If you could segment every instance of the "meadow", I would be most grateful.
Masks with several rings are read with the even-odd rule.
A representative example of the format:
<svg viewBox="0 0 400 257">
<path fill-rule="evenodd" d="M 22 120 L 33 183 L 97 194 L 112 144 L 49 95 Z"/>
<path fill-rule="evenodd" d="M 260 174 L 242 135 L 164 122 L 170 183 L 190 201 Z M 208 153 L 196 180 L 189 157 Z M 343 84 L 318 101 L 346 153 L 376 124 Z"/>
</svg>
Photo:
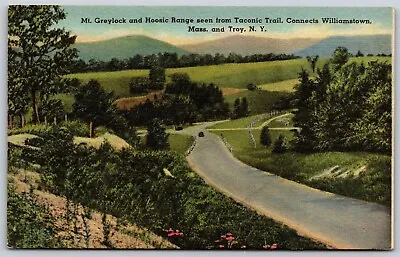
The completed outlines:
<svg viewBox="0 0 400 257">
<path fill-rule="evenodd" d="M 291 60 L 253 63 L 242 63 L 238 64 L 234 63 L 228 64 L 168 69 L 166 71 L 166 76 L 176 73 L 187 73 L 193 81 L 201 83 L 213 83 L 222 88 L 245 88 L 249 83 L 253 83 L 266 90 L 273 91 L 290 91 L 290 85 L 294 83 L 293 79 L 297 78 L 299 73 L 302 68 L 306 70 L 311 74 L 312 70 L 306 59 L 295 59 Z M 123 70 L 125 71 L 105 72 L 95 72 L 71 74 L 67 77 L 74 78 L 78 78 L 81 82 L 85 83 L 91 79 L 97 79 L 104 88 L 108 91 L 114 91 L 117 96 L 122 97 L 130 96 L 129 89 L 129 82 L 133 77 L 148 76 L 150 70 Z M 378 60 L 391 62 L 391 57 L 353 57 L 350 61 L 362 62 L 366 63 L 374 60 Z M 317 68 L 321 68 L 328 60 L 328 58 L 320 58 L 317 64 Z M 286 81 L 281 84 L 266 86 L 266 84 L 279 82 Z M 281 85 L 283 90 L 278 90 Z"/>
</svg>

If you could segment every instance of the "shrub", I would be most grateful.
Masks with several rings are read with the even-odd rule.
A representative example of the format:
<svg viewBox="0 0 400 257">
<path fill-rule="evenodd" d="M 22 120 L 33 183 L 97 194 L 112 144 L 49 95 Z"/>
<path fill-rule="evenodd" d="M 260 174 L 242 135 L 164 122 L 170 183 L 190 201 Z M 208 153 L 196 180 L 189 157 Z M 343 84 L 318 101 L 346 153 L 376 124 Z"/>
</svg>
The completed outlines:
<svg viewBox="0 0 400 257">
<path fill-rule="evenodd" d="M 288 149 L 288 144 L 286 139 L 285 136 L 281 135 L 279 135 L 279 136 L 275 142 L 274 143 L 272 152 L 277 153 L 283 153 L 287 151 Z"/>
<path fill-rule="evenodd" d="M 258 89 L 257 85 L 256 85 L 252 83 L 251 83 L 247 85 L 247 89 L 251 91 L 253 91 L 257 89 Z"/>
<path fill-rule="evenodd" d="M 265 146 L 270 146 L 272 142 L 271 137 L 268 126 L 264 126 L 261 131 L 260 138 L 260 143 Z"/>
<path fill-rule="evenodd" d="M 140 94 L 147 93 L 151 87 L 151 82 L 149 78 L 145 77 L 134 77 L 136 78 L 132 78 L 129 85 L 130 93 L 133 94 Z"/>
</svg>

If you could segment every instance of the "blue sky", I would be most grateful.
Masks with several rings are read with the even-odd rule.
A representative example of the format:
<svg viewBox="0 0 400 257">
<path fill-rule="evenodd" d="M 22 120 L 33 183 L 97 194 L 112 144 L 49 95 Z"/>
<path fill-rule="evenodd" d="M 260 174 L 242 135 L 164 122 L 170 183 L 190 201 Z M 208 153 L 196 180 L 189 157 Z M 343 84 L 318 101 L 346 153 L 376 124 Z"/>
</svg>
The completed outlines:
<svg viewBox="0 0 400 257">
<path fill-rule="evenodd" d="M 319 20 L 319 24 L 291 24 L 287 23 L 279 24 L 266 23 L 256 24 L 257 32 L 245 32 L 240 35 L 247 35 L 280 38 L 297 38 L 301 37 L 318 38 L 323 38 L 336 35 L 364 35 L 392 33 L 392 8 L 336 8 L 330 7 L 326 8 L 286 7 L 165 7 L 105 6 L 64 6 L 68 18 L 59 24 L 78 35 L 77 42 L 97 41 L 127 35 L 145 35 L 175 44 L 181 44 L 194 43 L 205 40 L 209 40 L 241 33 L 236 32 L 214 33 L 189 33 L 187 24 L 168 23 L 160 24 L 150 24 L 146 23 L 138 24 L 99 24 L 93 23 L 89 24 L 81 23 L 81 17 L 87 17 L 93 21 L 97 17 L 102 19 L 117 18 L 136 18 L 145 17 L 160 18 L 164 17 L 169 19 L 173 17 L 180 18 L 211 18 L 215 21 L 216 17 L 233 19 L 234 17 L 247 18 L 281 18 L 286 22 L 286 18 L 303 19 L 310 19 L 314 18 Z M 335 17 L 341 19 L 370 19 L 373 23 L 368 25 L 351 24 L 321 24 L 321 17 Z M 226 27 L 230 25 L 247 29 L 250 24 L 217 24 L 190 24 L 199 27 Z M 268 32 L 260 32 L 259 25 L 265 26 Z"/>
</svg>

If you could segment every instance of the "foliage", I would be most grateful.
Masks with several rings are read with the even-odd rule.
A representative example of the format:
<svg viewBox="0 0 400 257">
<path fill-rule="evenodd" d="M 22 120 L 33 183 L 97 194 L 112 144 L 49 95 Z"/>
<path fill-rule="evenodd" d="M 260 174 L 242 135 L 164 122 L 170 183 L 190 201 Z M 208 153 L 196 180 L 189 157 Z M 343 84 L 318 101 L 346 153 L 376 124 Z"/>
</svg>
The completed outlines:
<svg viewBox="0 0 400 257">
<path fill-rule="evenodd" d="M 135 77 L 134 79 L 133 77 L 129 84 L 129 89 L 131 94 L 140 94 L 147 93 L 151 86 L 151 82 L 149 78 L 145 77 Z"/>
<path fill-rule="evenodd" d="M 250 83 L 247 85 L 247 89 L 251 91 L 258 89 L 257 85 L 252 83 Z"/>
<path fill-rule="evenodd" d="M 81 59 L 74 61 L 73 72 L 112 71 L 130 69 L 147 69 L 163 67 L 167 68 L 188 67 L 210 65 L 228 63 L 238 63 L 259 62 L 283 60 L 298 59 L 298 56 L 283 54 L 275 54 L 271 53 L 263 55 L 259 54 L 244 56 L 232 53 L 225 57 L 225 56 L 218 53 L 213 56 L 210 54 L 194 54 L 182 55 L 178 57 L 177 53 L 172 53 L 164 52 L 157 55 L 153 54 L 144 56 L 137 54 L 135 56 L 122 60 L 114 58 L 112 60 L 104 62 L 92 59 L 87 62 Z M 158 64 L 157 66 L 153 64 Z"/>
<path fill-rule="evenodd" d="M 359 49 L 355 56 L 356 57 L 363 57 L 364 55 Z"/>
<path fill-rule="evenodd" d="M 146 142 L 147 147 L 154 149 L 167 149 L 169 148 L 169 144 L 168 139 L 169 134 L 167 133 L 165 128 L 161 121 L 157 119 L 154 119 L 149 125 L 147 129 Z"/>
<path fill-rule="evenodd" d="M 113 104 L 114 98 L 113 94 L 105 92 L 104 90 L 96 80 L 91 80 L 85 85 L 81 86 L 75 96 L 75 102 L 73 105 L 73 116 L 85 122 L 89 125 L 92 121 L 92 130 L 90 134 L 94 135 L 95 128 L 99 126 L 104 126 L 114 131 L 114 133 L 123 138 L 134 147 L 138 142 L 138 140 L 135 128 L 128 126 L 127 122 L 121 114 L 117 110 Z"/>
<path fill-rule="evenodd" d="M 221 90 L 216 86 L 212 84 L 208 85 L 199 85 L 191 81 L 187 74 L 173 74 L 171 77 L 171 83 L 167 84 L 163 97 L 153 102 L 149 100 L 144 103 L 138 105 L 126 112 L 125 116 L 131 125 L 135 126 L 140 125 L 146 125 L 151 120 L 155 118 L 162 119 L 164 123 L 178 125 L 199 121 L 203 121 L 227 117 L 229 110 L 228 106 L 225 102 Z"/>
<path fill-rule="evenodd" d="M 268 126 L 264 126 L 261 131 L 260 138 L 260 143 L 265 146 L 270 146 L 272 143 L 272 141 Z"/>
<path fill-rule="evenodd" d="M 246 130 L 239 131 L 232 130 L 230 131 L 224 131 L 224 136 L 228 142 L 234 149 L 233 154 L 243 162 L 251 166 L 306 185 L 326 191 L 363 200 L 374 202 L 390 206 L 392 197 L 391 185 L 392 181 L 391 176 L 391 167 L 392 163 L 390 155 L 361 152 L 319 152 L 304 154 L 290 151 L 280 154 L 273 154 L 270 147 L 264 147 L 258 141 L 256 149 L 249 139 Z M 347 177 L 324 177 L 317 179 L 311 179 L 312 177 L 330 169 L 335 166 L 339 166 L 341 170 L 355 172 L 363 170 L 358 176 L 351 175 Z M 273 141 L 279 136 L 278 131 L 274 130 L 269 130 Z M 290 131 L 282 132 L 290 141 Z M 257 130 L 253 130 L 253 135 L 257 138 Z"/>
<path fill-rule="evenodd" d="M 289 147 L 287 141 L 285 137 L 286 136 L 280 135 L 279 136 L 274 142 L 272 152 L 275 153 L 283 153 L 287 151 Z"/>
<path fill-rule="evenodd" d="M 232 118 L 235 119 L 246 117 L 250 114 L 249 105 L 246 97 L 242 97 L 244 98 L 239 98 L 235 99 L 233 112 L 232 114 Z"/>
<path fill-rule="evenodd" d="M 54 120 L 59 121 L 64 119 L 65 112 L 64 111 L 64 107 L 62 101 L 58 99 L 46 99 L 48 100 L 43 100 L 41 105 L 39 108 L 39 115 L 41 120 L 47 120 L 47 122 L 53 122 Z"/>
<path fill-rule="evenodd" d="M 300 82 L 295 93 L 295 99 L 294 104 L 297 110 L 294 120 L 296 126 L 301 127 L 301 131 L 296 135 L 295 148 L 299 151 L 324 151 L 328 150 L 341 151 L 359 150 L 381 152 L 391 152 L 391 134 L 392 100 L 391 89 L 391 64 L 372 61 L 366 66 L 362 63 L 358 64 L 354 62 L 346 65 L 335 71 L 330 70 L 329 66 L 325 65 L 323 69 L 318 71 L 318 77 L 312 80 L 304 70 L 300 75 Z"/>
<path fill-rule="evenodd" d="M 75 97 L 76 100 L 73 106 L 73 115 L 78 118 L 88 123 L 93 122 L 93 129 L 98 126 L 102 125 L 106 126 L 110 125 L 113 121 L 113 115 L 116 111 L 112 104 L 114 99 L 112 93 L 106 93 L 101 87 L 98 81 L 94 80 L 90 80 L 87 84 L 82 86 L 76 94 Z"/>
<path fill-rule="evenodd" d="M 309 72 L 313 71 L 305 59 L 296 59 L 294 60 L 287 60 L 283 61 L 233 64 L 215 65 L 181 68 L 170 68 L 166 69 L 166 78 L 168 83 L 169 77 L 175 73 L 187 73 L 194 82 L 208 84 L 213 83 L 221 88 L 243 88 L 249 83 L 253 83 L 260 85 L 288 80 L 296 79 L 302 67 Z M 133 77 L 139 77 L 148 76 L 150 70 L 139 70 L 129 70 L 110 72 L 91 72 L 87 73 L 71 74 L 66 77 L 71 78 L 77 78 L 83 83 L 87 83 L 90 79 L 94 79 L 98 80 L 103 88 L 108 92 L 114 91 L 115 95 L 119 97 L 126 97 L 130 96 L 129 87 L 129 83 Z M 368 63 L 370 61 L 378 60 L 391 62 L 391 58 L 387 57 L 373 57 L 350 58 L 351 61 Z M 329 60 L 326 58 L 321 58 L 317 63 L 317 68 L 321 68 Z M 274 86 L 270 91 L 281 91 Z M 248 93 L 261 93 L 258 91 L 245 91 Z M 234 98 L 229 102 L 233 105 Z"/>
<path fill-rule="evenodd" d="M 7 208 L 7 232 L 8 246 L 15 248 L 51 248 L 62 247 L 62 243 L 54 237 L 56 233 L 55 228 L 55 221 L 46 207 L 37 203 L 35 196 L 30 193 L 25 193 L 19 194 L 15 192 L 15 188 L 13 182 L 9 180 L 7 188 L 8 189 Z"/>
<path fill-rule="evenodd" d="M 12 114 L 20 114 L 26 112 L 26 106 L 22 106 L 23 103 L 28 104 L 27 97 L 29 95 L 34 114 L 33 118 L 35 122 L 40 122 L 39 111 L 39 105 L 41 100 L 45 100 L 51 95 L 64 90 L 67 84 L 64 75 L 69 73 L 69 68 L 73 60 L 77 55 L 77 51 L 70 46 L 75 42 L 76 36 L 71 36 L 69 32 L 64 29 L 54 26 L 60 21 L 65 19 L 66 15 L 62 8 L 58 6 L 48 5 L 14 5 L 9 7 L 8 12 L 8 77 L 9 84 L 9 107 L 15 112 Z"/>
<path fill-rule="evenodd" d="M 341 47 L 337 47 L 333 53 L 331 58 L 331 62 L 336 70 L 340 69 L 342 66 L 348 62 L 350 55 L 347 48 L 343 47 L 339 46 Z"/>
<path fill-rule="evenodd" d="M 154 65 L 151 66 L 149 73 L 149 79 L 151 82 L 150 87 L 151 85 L 151 89 L 156 90 L 163 89 L 165 81 L 166 81 L 165 76 L 165 69 L 163 66 L 154 64 Z"/>
<path fill-rule="evenodd" d="M 307 61 L 308 62 L 310 63 L 312 70 L 313 74 L 315 72 L 316 64 L 319 58 L 319 56 L 317 55 L 313 56 L 308 56 L 306 57 Z"/>
<path fill-rule="evenodd" d="M 165 235 L 164 229 L 173 228 L 184 234 L 177 242 L 181 249 L 208 249 L 213 247 L 215 238 L 228 231 L 240 236 L 249 249 L 261 249 L 266 238 L 271 242 L 276 242 L 284 249 L 320 249 L 324 246 L 302 237 L 298 236 L 296 232 L 238 204 L 228 197 L 214 190 L 188 168 L 183 158 L 166 151 L 139 151 L 131 149 L 124 149 L 119 152 L 114 151 L 109 145 L 105 144 L 97 150 L 83 145 L 79 146 L 72 144 L 72 139 L 68 132 L 60 128 L 52 131 L 42 145 L 36 160 L 43 168 L 42 172 L 43 186 L 53 192 L 64 195 L 73 202 L 78 202 L 92 208 L 109 213 L 147 228 L 161 235 Z M 167 176 L 164 171 L 166 168 L 173 176 Z"/>
</svg>

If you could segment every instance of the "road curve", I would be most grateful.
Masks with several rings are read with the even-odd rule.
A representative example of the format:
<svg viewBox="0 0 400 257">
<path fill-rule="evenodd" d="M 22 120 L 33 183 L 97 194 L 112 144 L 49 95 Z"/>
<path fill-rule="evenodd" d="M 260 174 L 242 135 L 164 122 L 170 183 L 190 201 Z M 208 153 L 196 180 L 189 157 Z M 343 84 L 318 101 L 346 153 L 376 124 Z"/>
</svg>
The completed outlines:
<svg viewBox="0 0 400 257">
<path fill-rule="evenodd" d="M 196 136 L 199 131 L 204 131 L 206 137 L 197 137 L 196 146 L 187 158 L 190 166 L 211 185 L 243 204 L 275 220 L 283 223 L 297 230 L 299 234 L 313 238 L 326 244 L 333 248 L 342 249 L 392 249 L 391 224 L 391 212 L 389 207 L 337 195 L 318 190 L 287 180 L 275 175 L 253 168 L 235 159 L 225 146 L 218 136 L 205 130 L 209 123 L 188 128 L 180 132 Z"/>
</svg>

